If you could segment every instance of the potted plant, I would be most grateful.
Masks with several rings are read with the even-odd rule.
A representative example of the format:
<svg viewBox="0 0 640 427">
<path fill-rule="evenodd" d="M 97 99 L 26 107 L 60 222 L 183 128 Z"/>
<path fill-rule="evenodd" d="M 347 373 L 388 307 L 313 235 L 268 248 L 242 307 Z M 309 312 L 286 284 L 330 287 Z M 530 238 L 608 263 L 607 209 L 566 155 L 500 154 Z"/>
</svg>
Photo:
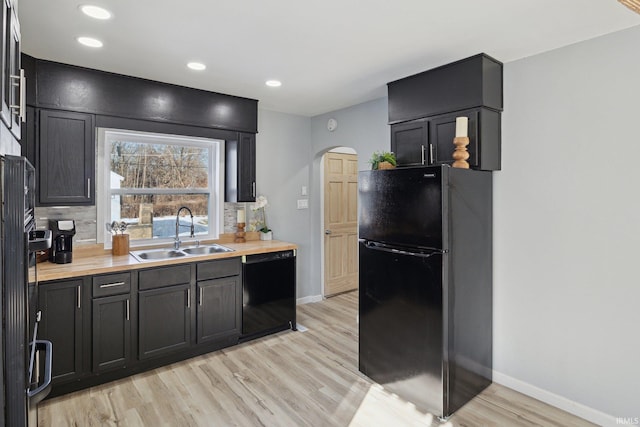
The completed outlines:
<svg viewBox="0 0 640 427">
<path fill-rule="evenodd" d="M 391 169 L 397 166 L 395 154 L 391 152 L 381 151 L 382 152 L 375 151 L 372 155 L 371 159 L 369 161 L 371 164 L 373 170 Z"/>
<path fill-rule="evenodd" d="M 267 225 L 266 217 L 266 213 L 265 209 L 268 204 L 266 197 L 261 195 L 257 197 L 252 210 L 254 211 L 261 212 L 262 219 L 261 223 L 262 227 L 257 230 L 260 232 L 260 240 L 272 240 L 272 231 Z"/>
</svg>

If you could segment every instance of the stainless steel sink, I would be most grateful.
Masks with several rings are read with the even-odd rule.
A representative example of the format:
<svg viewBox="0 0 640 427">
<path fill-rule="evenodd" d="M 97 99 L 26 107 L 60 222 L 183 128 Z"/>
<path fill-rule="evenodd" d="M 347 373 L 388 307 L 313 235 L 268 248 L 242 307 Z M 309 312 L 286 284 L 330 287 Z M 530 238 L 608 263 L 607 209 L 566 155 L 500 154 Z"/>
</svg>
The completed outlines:
<svg viewBox="0 0 640 427">
<path fill-rule="evenodd" d="M 215 244 L 207 245 L 188 247 L 179 250 L 171 249 L 156 249 L 135 251 L 129 253 L 140 262 L 164 260 L 182 257 L 187 257 L 209 255 L 219 253 L 233 252 L 234 250 L 227 247 Z"/>
<path fill-rule="evenodd" d="M 139 261 L 149 261 L 169 259 L 187 256 L 184 252 L 176 250 L 164 249 L 158 249 L 156 250 L 136 251 L 130 253 Z"/>
<path fill-rule="evenodd" d="M 220 253 L 233 252 L 234 250 L 226 247 L 214 244 L 215 245 L 210 245 L 193 247 L 189 247 L 182 250 L 184 252 L 189 255 L 202 255 Z"/>
</svg>

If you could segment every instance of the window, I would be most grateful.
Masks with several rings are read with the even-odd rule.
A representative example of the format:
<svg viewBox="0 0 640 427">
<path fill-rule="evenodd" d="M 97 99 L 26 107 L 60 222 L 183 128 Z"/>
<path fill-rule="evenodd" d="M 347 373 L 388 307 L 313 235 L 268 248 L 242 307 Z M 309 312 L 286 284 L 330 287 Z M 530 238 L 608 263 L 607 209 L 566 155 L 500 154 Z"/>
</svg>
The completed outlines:
<svg viewBox="0 0 640 427">
<path fill-rule="evenodd" d="M 217 239 L 220 226 L 222 202 L 220 198 L 220 173 L 224 166 L 220 164 L 220 154 L 222 141 L 200 138 L 106 129 L 98 129 L 99 173 L 99 188 L 104 189 L 98 199 L 98 224 L 126 223 L 132 246 L 170 241 L 176 235 L 176 213 L 180 207 L 185 206 L 192 210 L 195 234 L 198 239 Z M 183 209 L 179 223 L 179 235 L 188 238 L 190 234 L 191 219 L 187 211 Z M 110 247 L 110 239 L 106 227 L 98 227 L 103 230 L 105 246 Z"/>
</svg>

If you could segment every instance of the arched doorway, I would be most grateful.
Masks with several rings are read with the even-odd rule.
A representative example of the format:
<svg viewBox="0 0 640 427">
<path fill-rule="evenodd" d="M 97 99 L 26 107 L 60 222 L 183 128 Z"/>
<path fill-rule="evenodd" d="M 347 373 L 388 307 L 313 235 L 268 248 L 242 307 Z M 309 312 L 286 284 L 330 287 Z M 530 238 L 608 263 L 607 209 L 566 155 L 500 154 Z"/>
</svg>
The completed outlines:
<svg viewBox="0 0 640 427">
<path fill-rule="evenodd" d="M 328 151 L 323 155 L 321 169 L 322 173 L 321 188 L 322 200 L 323 266 L 323 296 L 326 297 L 357 289 L 358 283 L 357 200 L 358 159 L 355 150 L 347 147 L 339 147 Z"/>
</svg>

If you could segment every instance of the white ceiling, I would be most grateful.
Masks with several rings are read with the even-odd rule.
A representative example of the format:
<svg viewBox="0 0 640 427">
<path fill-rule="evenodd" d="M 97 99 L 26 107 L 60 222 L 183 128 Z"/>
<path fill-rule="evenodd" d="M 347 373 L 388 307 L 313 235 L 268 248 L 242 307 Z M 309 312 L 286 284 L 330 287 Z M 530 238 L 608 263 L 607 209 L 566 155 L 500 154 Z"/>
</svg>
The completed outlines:
<svg viewBox="0 0 640 427">
<path fill-rule="evenodd" d="M 507 62 L 640 24 L 640 16 L 613 0 L 238 0 L 20 0 L 19 7 L 23 51 L 35 57 L 207 90 L 258 99 L 261 108 L 309 116 L 316 115 L 384 96 L 388 82 L 481 52 Z M 115 16 L 109 21 L 94 20 L 81 13 L 77 6 L 90 3 L 110 10 Z M 80 45 L 74 40 L 82 34 L 104 41 L 104 48 L 94 50 Z M 202 72 L 191 71 L 184 65 L 190 61 L 204 62 L 208 68 Z M 279 88 L 269 88 L 263 83 L 268 79 L 280 79 L 284 84 Z"/>
</svg>

